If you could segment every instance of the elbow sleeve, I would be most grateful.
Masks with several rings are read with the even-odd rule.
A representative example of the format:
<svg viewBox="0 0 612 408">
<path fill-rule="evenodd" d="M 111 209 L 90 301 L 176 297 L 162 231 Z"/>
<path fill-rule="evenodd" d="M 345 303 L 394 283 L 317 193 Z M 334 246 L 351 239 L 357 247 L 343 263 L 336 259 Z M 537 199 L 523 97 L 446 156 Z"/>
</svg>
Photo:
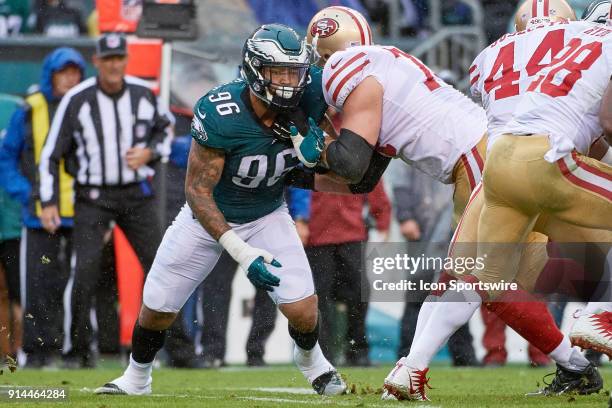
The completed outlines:
<svg viewBox="0 0 612 408">
<path fill-rule="evenodd" d="M 327 148 L 326 155 L 327 164 L 332 171 L 348 180 L 352 183 L 357 183 L 362 180 L 369 166 L 374 151 L 364 138 L 349 130 L 343 128 L 340 133 L 336 141 L 332 142 Z"/>
<path fill-rule="evenodd" d="M 350 191 L 354 194 L 363 194 L 372 192 L 381 178 L 384 172 L 388 166 L 391 160 L 391 158 L 374 151 L 371 158 L 369 165 L 361 180 L 357 183 L 349 185 Z"/>
</svg>

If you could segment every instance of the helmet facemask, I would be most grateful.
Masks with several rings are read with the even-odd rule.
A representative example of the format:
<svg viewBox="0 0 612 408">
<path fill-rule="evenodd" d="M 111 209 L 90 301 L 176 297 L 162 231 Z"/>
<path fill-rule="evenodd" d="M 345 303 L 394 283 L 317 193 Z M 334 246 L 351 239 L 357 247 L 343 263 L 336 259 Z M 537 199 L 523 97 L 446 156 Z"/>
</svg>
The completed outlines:
<svg viewBox="0 0 612 408">
<path fill-rule="evenodd" d="M 273 109 L 285 110 L 297 107 L 307 84 L 310 64 L 312 60 L 312 47 L 308 46 L 304 41 L 300 41 L 300 49 L 286 49 L 277 41 L 269 39 L 255 39 L 250 39 L 245 43 L 244 58 L 241 73 L 255 95 Z"/>
<path fill-rule="evenodd" d="M 298 105 L 307 83 L 307 79 L 309 68 L 309 64 L 261 63 L 261 68 L 257 71 L 259 80 L 255 84 L 261 83 L 263 88 L 263 92 L 256 92 L 257 95 L 264 98 L 264 101 L 275 107 L 282 109 L 294 108 Z"/>
</svg>

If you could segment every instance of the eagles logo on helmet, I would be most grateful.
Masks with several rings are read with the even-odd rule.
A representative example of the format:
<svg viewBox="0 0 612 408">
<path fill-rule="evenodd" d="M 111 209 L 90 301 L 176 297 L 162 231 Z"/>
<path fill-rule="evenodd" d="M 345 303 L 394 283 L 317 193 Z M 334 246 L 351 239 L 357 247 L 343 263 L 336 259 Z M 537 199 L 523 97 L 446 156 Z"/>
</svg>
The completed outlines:
<svg viewBox="0 0 612 408">
<path fill-rule="evenodd" d="M 291 109 L 297 106 L 307 84 L 309 68 L 312 61 L 312 48 L 290 27 L 280 24 L 268 24 L 260 27 L 247 39 L 243 47 L 241 73 L 242 78 L 248 83 L 251 90 L 256 96 L 272 108 L 278 110 Z"/>
</svg>

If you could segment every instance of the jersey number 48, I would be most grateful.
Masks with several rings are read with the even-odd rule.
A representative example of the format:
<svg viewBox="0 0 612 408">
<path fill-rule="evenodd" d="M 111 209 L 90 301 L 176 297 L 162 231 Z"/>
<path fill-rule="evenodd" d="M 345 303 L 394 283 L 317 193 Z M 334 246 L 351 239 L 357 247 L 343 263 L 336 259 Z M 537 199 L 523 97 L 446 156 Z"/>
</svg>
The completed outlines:
<svg viewBox="0 0 612 408">
<path fill-rule="evenodd" d="M 567 95 L 577 80 L 581 78 L 583 70 L 588 69 L 601 54 L 601 43 L 594 42 L 581 47 L 581 40 L 577 38 L 572 39 L 564 48 L 564 28 L 548 32 L 532 55 L 525 69 L 527 75 L 531 77 L 539 73 L 543 68 L 556 66 L 543 75 L 538 76 L 527 90 L 532 91 L 541 85 L 540 92 L 555 97 Z M 489 75 L 484 82 L 484 89 L 492 97 L 497 100 L 519 95 L 520 91 L 519 84 L 521 72 L 514 69 L 515 47 L 515 42 L 510 42 L 501 48 Z M 567 73 L 559 84 L 555 83 L 555 78 L 563 69 Z M 554 56 L 549 64 L 541 63 L 548 54 Z M 584 51 L 590 51 L 581 61 L 577 62 Z"/>
</svg>

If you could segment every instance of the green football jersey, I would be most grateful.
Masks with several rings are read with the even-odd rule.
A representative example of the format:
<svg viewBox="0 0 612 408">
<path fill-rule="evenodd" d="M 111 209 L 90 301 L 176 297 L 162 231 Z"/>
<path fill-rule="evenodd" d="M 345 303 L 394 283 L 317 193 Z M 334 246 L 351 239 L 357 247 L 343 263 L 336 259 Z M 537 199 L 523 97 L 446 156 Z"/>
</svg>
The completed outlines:
<svg viewBox="0 0 612 408">
<path fill-rule="evenodd" d="M 214 88 L 199 100 L 195 107 L 191 130 L 192 137 L 202 146 L 225 150 L 225 162 L 221 177 L 214 191 L 214 200 L 228 222 L 239 223 L 249 222 L 265 216 L 281 206 L 284 201 L 284 178 L 288 172 L 300 163 L 290 140 L 280 140 L 266 127 L 258 119 L 252 109 L 249 99 L 249 85 L 241 79 Z M 314 66 L 310 68 L 309 81 L 300 102 L 300 107 L 305 114 L 319 123 L 323 118 L 327 108 L 322 91 L 321 81 L 322 71 Z"/>
</svg>

